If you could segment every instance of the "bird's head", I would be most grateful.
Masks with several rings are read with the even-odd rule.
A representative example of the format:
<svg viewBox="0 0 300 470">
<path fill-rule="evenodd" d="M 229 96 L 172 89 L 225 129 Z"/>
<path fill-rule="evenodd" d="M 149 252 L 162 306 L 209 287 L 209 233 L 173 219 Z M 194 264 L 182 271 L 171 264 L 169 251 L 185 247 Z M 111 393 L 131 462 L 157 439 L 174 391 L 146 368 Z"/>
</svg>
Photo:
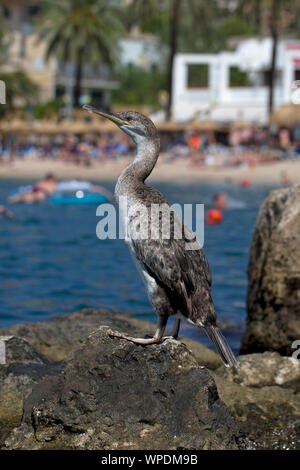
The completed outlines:
<svg viewBox="0 0 300 470">
<path fill-rule="evenodd" d="M 133 111 L 125 111 L 113 113 L 106 113 L 99 110 L 93 107 L 88 105 L 84 105 L 83 108 L 89 112 L 96 114 L 104 118 L 108 119 L 114 123 L 123 131 L 131 137 L 136 144 L 142 141 L 150 139 L 157 139 L 158 135 L 156 128 L 153 122 L 147 117 L 137 112 Z"/>
</svg>

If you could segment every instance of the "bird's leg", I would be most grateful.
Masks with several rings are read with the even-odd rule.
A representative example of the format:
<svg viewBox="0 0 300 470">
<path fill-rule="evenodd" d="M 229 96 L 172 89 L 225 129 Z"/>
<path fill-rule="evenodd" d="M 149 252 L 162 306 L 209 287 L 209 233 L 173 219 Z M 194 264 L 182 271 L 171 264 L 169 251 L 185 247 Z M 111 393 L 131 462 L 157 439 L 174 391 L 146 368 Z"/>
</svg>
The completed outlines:
<svg viewBox="0 0 300 470">
<path fill-rule="evenodd" d="M 172 331 L 170 336 L 167 336 L 163 337 L 163 340 L 169 339 L 173 339 L 177 340 L 180 328 L 181 319 L 175 319 Z"/>
<path fill-rule="evenodd" d="M 174 324 L 173 329 L 171 334 L 174 339 L 177 339 L 179 334 L 180 326 L 181 322 L 180 318 L 176 318 L 174 322 Z"/>
<path fill-rule="evenodd" d="M 135 338 L 130 336 L 124 335 L 117 333 L 111 333 L 110 336 L 130 341 L 136 344 L 146 345 L 153 344 L 157 344 L 162 342 L 166 339 L 168 339 L 167 337 L 163 337 L 167 322 L 167 318 L 161 318 L 160 316 L 157 329 L 153 337 L 151 338 Z"/>
</svg>

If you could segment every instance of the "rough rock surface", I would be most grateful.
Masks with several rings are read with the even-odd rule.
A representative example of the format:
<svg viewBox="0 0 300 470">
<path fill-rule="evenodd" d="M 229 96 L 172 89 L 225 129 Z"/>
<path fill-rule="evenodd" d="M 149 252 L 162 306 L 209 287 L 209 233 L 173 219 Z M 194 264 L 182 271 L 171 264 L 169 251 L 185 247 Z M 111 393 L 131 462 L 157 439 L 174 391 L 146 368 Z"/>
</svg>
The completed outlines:
<svg viewBox="0 0 300 470">
<path fill-rule="evenodd" d="M 9 335 L 16 335 L 25 338 L 31 345 L 51 362 L 65 361 L 71 353 L 84 344 L 85 338 L 102 324 L 135 336 L 143 336 L 146 334 L 154 334 L 155 329 L 155 325 L 149 322 L 118 314 L 112 311 L 104 309 L 99 310 L 86 308 L 78 312 L 68 315 L 64 315 L 55 319 L 50 321 L 19 324 L 0 330 L 0 334 Z M 221 360 L 216 353 L 197 342 L 188 339 L 184 339 L 185 344 L 190 348 L 200 364 L 211 369 L 216 369 L 222 364 Z"/>
<path fill-rule="evenodd" d="M 102 327 L 90 335 L 81 348 L 75 352 L 73 357 L 59 376 L 47 378 L 41 384 L 37 385 L 26 402 L 23 422 L 22 426 L 14 430 L 6 441 L 6 448 L 11 449 L 236 449 L 245 445 L 237 425 L 225 406 L 219 398 L 215 383 L 208 371 L 198 365 L 197 361 L 185 345 L 173 340 L 169 340 L 160 345 L 138 346 L 126 341 L 111 337 L 112 330 L 107 327 Z"/>
<path fill-rule="evenodd" d="M 245 354 L 254 352 L 277 351 L 284 355 L 290 356 L 293 351 L 291 347 L 293 340 L 300 340 L 300 258 L 299 254 L 300 238 L 300 184 L 290 188 L 280 189 L 271 192 L 262 205 L 258 217 L 252 242 L 248 273 L 249 282 L 248 289 L 247 307 L 248 311 L 247 328 L 242 342 L 241 353 Z"/>
<path fill-rule="evenodd" d="M 31 392 L 34 386 L 47 376 L 59 373 L 62 366 L 59 364 L 52 365 L 44 358 L 24 339 L 13 336 L 0 336 L 0 340 L 5 343 L 5 364 L 0 364 L 0 445 L 13 427 L 20 425 L 23 412 L 23 406 L 25 400 Z"/>
<path fill-rule="evenodd" d="M 140 336 L 154 331 L 155 325 L 106 310 L 86 309 L 80 312 L 62 317 L 49 322 L 40 322 L 14 326 L 0 332 L 0 334 L 24 336 L 28 341 L 10 338 L 7 350 L 7 365 L 0 367 L 0 429 L 4 438 L 14 426 L 19 426 L 23 410 L 24 398 L 30 394 L 33 387 L 37 385 L 26 409 L 24 422 L 21 428 L 17 428 L 8 444 L 10 448 L 21 445 L 21 434 L 27 428 L 31 437 L 30 445 L 40 448 L 44 445 L 50 448 L 69 445 L 69 437 L 64 438 L 64 434 L 73 433 L 70 429 L 66 417 L 60 424 L 59 417 L 48 426 L 46 416 L 44 424 L 37 420 L 33 411 L 45 392 L 52 406 L 55 401 L 50 401 L 52 389 L 43 391 L 47 385 L 40 385 L 41 379 L 50 375 L 57 375 L 64 365 L 60 363 L 51 365 L 46 362 L 45 355 L 51 362 L 65 360 L 70 368 L 66 379 L 62 379 L 65 389 L 72 389 L 71 370 L 75 381 L 79 365 L 75 366 L 73 362 L 78 354 L 77 350 L 84 347 L 89 334 L 101 325 L 108 325 L 114 329 Z M 300 362 L 288 357 L 282 357 L 276 351 L 239 356 L 240 369 L 234 372 L 224 368 L 216 354 L 198 343 L 184 339 L 179 341 L 186 344 L 193 354 L 189 356 L 190 366 L 203 376 L 213 375 L 220 397 L 245 434 L 252 442 L 251 447 L 262 449 L 300 449 L 300 406 L 299 373 Z M 127 342 L 128 353 L 124 360 L 133 362 L 127 370 L 137 364 L 135 348 L 143 354 L 151 352 L 151 361 L 158 370 L 162 370 L 163 364 L 155 365 L 161 356 L 160 349 L 174 344 L 170 341 L 162 346 L 136 347 Z M 72 392 L 75 396 L 73 404 L 92 420 L 97 418 L 95 411 L 82 411 L 89 408 L 89 397 L 83 383 L 81 393 Z M 58 408 L 65 417 L 63 409 L 73 417 L 72 400 L 61 395 L 61 400 Z M 40 431 L 42 436 L 46 436 L 48 431 L 50 436 L 47 445 L 38 441 Z M 33 439 L 33 429 L 31 425 L 30 416 L 35 419 L 38 431 Z M 47 402 L 42 404 L 42 411 L 52 416 L 52 409 L 48 410 Z M 168 408 L 168 397 L 164 398 L 160 397 L 166 405 L 166 410 L 176 413 L 173 407 Z M 135 426 L 144 424 L 144 428 L 150 431 L 154 428 L 150 423 L 140 423 Z M 176 369 L 177 355 L 172 358 L 172 370 Z M 113 376 L 123 384 L 125 380 L 121 374 Z M 60 436 L 55 442 L 51 433 L 58 436 L 58 429 L 61 424 Z M 93 359 L 94 363 L 103 364 L 100 356 Z M 80 439 L 83 434 L 74 432 L 73 439 Z M 199 383 L 199 394 L 203 393 L 204 382 Z M 197 366 L 206 366 L 210 371 L 199 370 Z M 184 402 L 190 393 L 190 385 L 187 381 L 187 393 Z M 156 435 L 152 435 L 152 447 L 156 444 Z M 180 352 L 178 359 L 178 366 L 182 366 L 182 360 Z M 53 388 L 55 395 L 52 400 L 57 400 L 57 388 Z M 77 425 L 80 427 L 82 417 L 76 415 L 78 419 Z M 180 345 L 179 351 L 186 351 L 185 345 Z M 191 377 L 192 371 L 186 374 L 187 380 Z M 189 433 L 188 422 L 185 431 Z M 97 377 L 97 372 L 93 372 L 92 376 Z M 122 356 L 115 360 L 123 361 Z M 56 378 L 47 380 L 56 382 Z M 182 386 L 182 375 L 179 375 Z M 168 375 L 160 375 L 168 379 Z M 115 345 L 115 339 L 110 344 Z"/>
<path fill-rule="evenodd" d="M 221 367 L 212 373 L 216 381 L 220 396 L 253 444 L 256 449 L 300 449 L 300 361 L 293 358 L 283 357 L 274 351 L 241 356 L 239 356 L 240 369 L 236 370 L 228 369 Z"/>
</svg>

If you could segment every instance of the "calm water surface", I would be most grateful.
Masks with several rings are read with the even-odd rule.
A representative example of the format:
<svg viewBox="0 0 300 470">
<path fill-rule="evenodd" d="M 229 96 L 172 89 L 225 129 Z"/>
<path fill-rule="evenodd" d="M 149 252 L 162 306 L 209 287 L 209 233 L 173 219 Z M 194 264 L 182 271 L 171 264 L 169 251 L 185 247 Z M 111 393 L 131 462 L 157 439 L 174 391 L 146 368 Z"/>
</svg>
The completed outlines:
<svg viewBox="0 0 300 470">
<path fill-rule="evenodd" d="M 38 205 L 20 205 L 12 207 L 17 218 L 12 222 L 0 217 L 0 328 L 14 323 L 45 320 L 86 307 L 105 308 L 134 315 L 154 322 L 156 318 L 149 303 L 145 289 L 123 240 L 110 240 L 100 241 L 96 236 L 95 230 L 98 220 L 95 206 L 55 206 L 46 202 Z M 236 185 L 192 183 L 161 183 L 153 185 L 165 194 L 170 203 L 204 203 L 207 210 L 211 204 L 213 194 L 224 189 L 228 194 L 231 208 L 225 212 L 222 225 L 205 227 L 205 249 L 213 276 L 213 297 L 218 315 L 224 326 L 226 335 L 234 349 L 238 350 L 245 320 L 245 300 L 247 283 L 246 272 L 251 239 L 259 206 L 272 187 L 252 186 L 248 188 L 241 188 Z M 20 185 L 28 182 L 12 181 L 0 181 L 0 203 Z M 182 334 L 207 344 L 206 339 L 198 329 L 187 325 L 182 328 Z M 113 190 L 113 184 L 103 183 L 108 188 Z"/>
</svg>

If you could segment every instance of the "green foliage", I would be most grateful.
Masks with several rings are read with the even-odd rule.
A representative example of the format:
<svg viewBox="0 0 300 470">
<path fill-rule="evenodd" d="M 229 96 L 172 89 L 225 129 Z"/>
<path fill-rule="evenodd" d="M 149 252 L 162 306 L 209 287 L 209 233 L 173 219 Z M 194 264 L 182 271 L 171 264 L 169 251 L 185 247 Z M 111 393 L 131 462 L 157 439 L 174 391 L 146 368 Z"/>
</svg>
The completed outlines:
<svg viewBox="0 0 300 470">
<path fill-rule="evenodd" d="M 1 110 L 7 111 L 13 109 L 15 104 L 15 99 L 22 99 L 28 104 L 34 105 L 36 103 L 38 96 L 38 89 L 37 85 L 32 82 L 24 72 L 20 71 L 18 71 L 11 73 L 0 73 L 0 80 L 4 81 L 6 88 L 6 105 L 1 107 Z"/>
<path fill-rule="evenodd" d="M 234 66 L 230 68 L 230 86 L 233 87 L 237 87 L 250 86 L 253 84 L 252 83 L 247 73 L 241 70 L 238 67 Z"/>
<path fill-rule="evenodd" d="M 227 41 L 232 37 L 246 36 L 245 37 L 259 35 L 263 30 L 263 25 L 268 23 L 272 18 L 270 11 L 272 0 L 238 0 L 235 5 L 227 6 L 225 2 L 221 2 L 217 0 L 181 0 L 180 13 L 180 26 L 178 32 L 178 52 L 218 52 L 227 48 Z M 168 44 L 169 36 L 169 24 L 168 20 L 174 0 L 134 0 L 123 12 L 123 21 L 128 29 L 137 23 L 143 32 L 156 34 L 160 37 L 163 44 Z M 300 24 L 300 0 L 276 0 L 280 14 L 281 30 L 284 25 L 283 31 L 298 35 Z M 264 32 L 269 34 L 269 30 Z"/>
<path fill-rule="evenodd" d="M 253 24 L 258 34 L 268 35 L 273 34 L 276 32 L 279 36 L 283 34 L 290 34 L 294 36 L 299 30 L 300 20 L 299 16 L 300 12 L 300 0 L 238 0 L 236 6 L 234 14 L 238 17 L 242 16 L 247 18 L 248 23 Z"/>
<path fill-rule="evenodd" d="M 155 107 L 159 107 L 158 95 L 164 85 L 164 77 L 161 72 L 152 70 L 149 71 L 139 67 L 131 66 L 123 66 L 117 72 L 117 78 L 120 83 L 120 88 L 113 91 L 113 103 L 121 105 L 151 105 Z"/>
<path fill-rule="evenodd" d="M 16 107 L 16 100 L 22 100 L 26 103 L 33 104 L 36 102 L 38 95 L 38 86 L 32 82 L 26 74 L 21 69 L 13 72 L 4 72 L 0 70 L 0 80 L 5 83 L 6 95 L 6 105 L 0 105 L 0 113 L 1 117 Z M 7 26 L 4 22 L 3 18 L 0 17 L 0 65 L 7 65 L 9 58 L 7 52 L 11 39 L 10 32 Z"/>
<path fill-rule="evenodd" d="M 0 17 L 0 65 L 6 61 L 6 53 L 10 40 L 10 36 L 9 31 L 5 23 L 4 22 L 3 18 Z"/>
<path fill-rule="evenodd" d="M 133 0 L 130 4 L 124 6 L 120 10 L 122 21 L 128 31 L 134 26 L 138 25 L 143 32 L 147 33 L 156 34 L 166 40 L 166 27 L 168 30 L 168 24 L 170 0 Z"/>
<path fill-rule="evenodd" d="M 50 101 L 42 104 L 37 105 L 34 109 L 34 113 L 33 114 L 35 119 L 52 118 L 50 117 L 55 116 L 59 115 L 62 108 L 64 104 L 62 100 L 63 99 L 57 98 L 55 99 Z"/>
<path fill-rule="evenodd" d="M 117 54 L 118 39 L 123 28 L 114 7 L 104 0 L 48 0 L 44 2 L 44 13 L 41 23 L 37 25 L 41 38 L 48 41 L 47 57 L 55 56 L 64 61 L 76 61 L 81 54 L 83 62 L 103 62 L 111 64 L 115 61 Z"/>
<path fill-rule="evenodd" d="M 256 27 L 251 20 L 247 21 L 241 18 L 235 16 L 227 18 L 224 22 L 220 27 L 220 34 L 227 38 L 238 36 L 238 37 L 243 36 L 251 36 L 256 35 L 258 31 Z"/>
<path fill-rule="evenodd" d="M 205 0 L 181 0 L 180 5 L 180 25 L 177 38 L 178 44 L 178 51 L 183 52 L 187 51 L 192 52 L 199 50 L 200 43 L 205 39 L 205 44 L 209 46 L 212 31 L 215 30 L 215 21 L 219 13 L 218 0 L 211 0 L 208 2 Z M 141 30 L 146 33 L 151 33 L 159 36 L 163 44 L 169 45 L 170 35 L 170 18 L 174 4 L 173 0 L 134 0 L 123 13 L 124 21 L 129 30 L 134 25 L 138 24 Z"/>
<path fill-rule="evenodd" d="M 222 6 L 218 0 L 181 0 L 180 9 L 180 25 L 177 39 L 179 52 L 216 52 L 225 48 L 227 39 L 233 36 L 248 36 L 256 33 L 256 28 L 251 19 L 247 20 L 241 17 L 235 16 L 229 8 Z M 137 23 L 143 32 L 155 34 L 159 36 L 163 44 L 168 44 L 169 38 L 169 20 L 170 14 L 173 4 L 173 0 L 133 0 L 133 3 L 128 6 L 123 12 L 123 20 L 128 29 Z"/>
</svg>

